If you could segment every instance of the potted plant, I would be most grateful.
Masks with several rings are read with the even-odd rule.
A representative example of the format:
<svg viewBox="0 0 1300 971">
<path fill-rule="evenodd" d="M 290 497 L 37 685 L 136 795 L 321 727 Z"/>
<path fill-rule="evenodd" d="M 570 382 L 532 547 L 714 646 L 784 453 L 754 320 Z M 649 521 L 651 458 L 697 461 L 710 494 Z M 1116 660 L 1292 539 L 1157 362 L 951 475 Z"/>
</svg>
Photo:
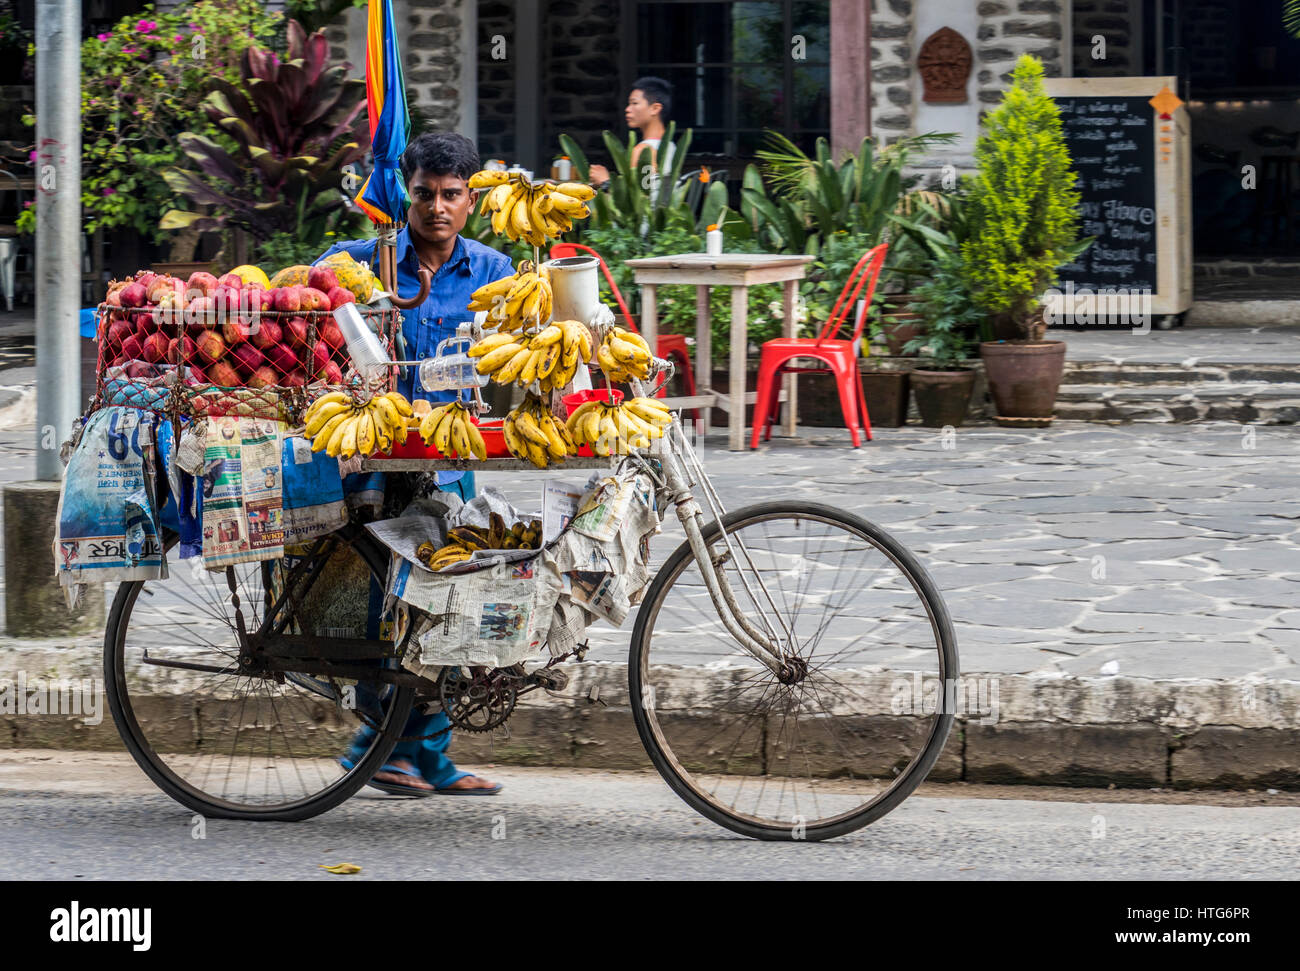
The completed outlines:
<svg viewBox="0 0 1300 971">
<path fill-rule="evenodd" d="M 928 353 L 911 371 L 911 385 L 923 425 L 928 427 L 961 426 L 967 414 L 975 380 L 975 371 L 969 364 L 969 352 L 980 324 L 982 313 L 973 301 L 957 255 L 949 252 L 934 262 L 934 273 L 928 281 L 917 288 L 915 306 L 921 321 L 922 334 L 908 342 L 905 350 L 916 354 L 923 350 Z"/>
<path fill-rule="evenodd" d="M 1022 55 L 1012 73 L 1012 84 L 996 109 L 989 114 L 976 148 L 977 172 L 971 179 L 966 208 L 970 234 L 961 247 L 963 269 L 976 305 L 986 313 L 981 350 L 1000 425 L 1034 427 L 1049 425 L 1064 366 L 1065 343 L 1045 340 L 1041 296 L 1054 281 L 1059 267 L 1077 258 L 1092 240 L 1077 240 L 1079 194 L 1057 107 L 1042 87 L 1043 63 L 1030 55 Z"/>
<path fill-rule="evenodd" d="M 873 426 L 886 427 L 899 427 L 906 424 L 910 373 L 907 367 L 882 361 L 877 357 L 867 357 L 860 360 L 859 367 L 863 392 L 869 418 Z"/>
</svg>

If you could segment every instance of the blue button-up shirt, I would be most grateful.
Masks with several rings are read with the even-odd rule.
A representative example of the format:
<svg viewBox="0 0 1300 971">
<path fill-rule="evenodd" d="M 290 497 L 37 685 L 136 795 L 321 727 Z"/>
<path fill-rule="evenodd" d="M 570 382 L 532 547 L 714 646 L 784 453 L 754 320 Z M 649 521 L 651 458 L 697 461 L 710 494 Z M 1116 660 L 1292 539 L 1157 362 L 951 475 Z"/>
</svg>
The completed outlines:
<svg viewBox="0 0 1300 971">
<path fill-rule="evenodd" d="M 507 256 L 473 240 L 457 236 L 452 254 L 433 276 L 427 298 L 420 306 L 403 312 L 402 334 L 405 341 L 405 360 L 420 360 L 433 356 L 440 341 L 455 335 L 459 324 L 473 319 L 474 313 L 467 308 L 472 293 L 482 286 L 513 273 L 514 267 Z M 411 297 L 418 293 L 420 263 L 407 226 L 397 233 L 397 291 L 399 297 Z M 409 400 L 420 398 L 442 402 L 454 400 L 455 391 L 426 391 L 419 383 L 417 369 L 411 366 L 398 380 L 397 388 Z M 369 262 L 376 271 L 374 238 L 336 243 L 319 257 L 317 263 L 335 253 L 346 252 L 359 262 Z M 461 478 L 459 473 L 438 473 L 439 484 Z"/>
</svg>

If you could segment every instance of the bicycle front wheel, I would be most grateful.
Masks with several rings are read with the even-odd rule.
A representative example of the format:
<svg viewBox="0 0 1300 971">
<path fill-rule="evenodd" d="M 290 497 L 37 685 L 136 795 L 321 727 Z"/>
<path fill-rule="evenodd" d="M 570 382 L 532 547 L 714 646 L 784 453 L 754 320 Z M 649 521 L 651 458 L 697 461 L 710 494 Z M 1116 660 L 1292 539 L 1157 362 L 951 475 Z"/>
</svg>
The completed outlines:
<svg viewBox="0 0 1300 971">
<path fill-rule="evenodd" d="M 891 811 L 917 787 L 938 760 L 952 725 L 954 704 L 944 704 L 959 676 L 956 640 L 945 606 L 932 580 L 910 552 L 878 527 L 855 515 L 822 504 L 777 502 L 748 507 L 725 516 L 730 552 L 717 522 L 704 532 L 706 541 L 747 622 L 781 646 L 785 671 L 774 672 L 745 650 L 722 623 L 689 543 L 679 547 L 660 569 L 637 613 L 629 659 L 630 701 L 640 736 L 660 774 L 688 804 L 718 824 L 750 837 L 771 840 L 826 839 L 861 828 Z"/>
<path fill-rule="evenodd" d="M 142 769 L 172 798 L 207 817 L 297 822 L 336 807 L 364 785 L 392 753 L 413 703 L 414 689 L 373 680 L 282 672 L 249 673 L 241 668 L 241 630 L 261 632 L 280 620 L 288 633 L 364 638 L 381 601 L 387 561 L 383 550 L 358 527 L 350 525 L 313 544 L 304 554 L 206 572 L 196 560 L 174 563 L 166 579 L 120 583 L 106 629 L 104 662 L 108 702 L 123 742 Z M 363 722 L 375 729 L 349 768 L 338 761 Z"/>
</svg>

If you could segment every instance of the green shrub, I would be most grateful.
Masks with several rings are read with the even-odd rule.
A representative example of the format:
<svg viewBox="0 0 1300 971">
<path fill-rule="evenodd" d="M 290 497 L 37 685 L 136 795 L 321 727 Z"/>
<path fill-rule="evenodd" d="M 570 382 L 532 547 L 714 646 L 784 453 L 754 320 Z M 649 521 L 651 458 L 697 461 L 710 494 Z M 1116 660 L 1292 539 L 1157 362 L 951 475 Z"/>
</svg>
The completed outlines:
<svg viewBox="0 0 1300 971">
<path fill-rule="evenodd" d="M 1054 282 L 1058 268 L 1076 257 L 1087 244 L 1077 244 L 1079 194 L 1057 107 L 1042 86 L 1042 62 L 1023 54 L 1013 72 L 1013 82 L 997 108 L 988 115 L 975 152 L 978 172 L 971 178 L 968 203 L 969 237 L 960 249 L 976 305 L 992 317 L 1029 337 L 1043 292 Z"/>
</svg>

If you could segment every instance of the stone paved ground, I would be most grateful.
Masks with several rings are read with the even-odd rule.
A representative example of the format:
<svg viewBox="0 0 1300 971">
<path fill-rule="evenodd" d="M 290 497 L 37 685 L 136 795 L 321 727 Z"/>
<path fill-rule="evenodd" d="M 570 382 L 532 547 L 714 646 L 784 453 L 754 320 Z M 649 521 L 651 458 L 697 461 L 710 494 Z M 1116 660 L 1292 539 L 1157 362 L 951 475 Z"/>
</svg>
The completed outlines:
<svg viewBox="0 0 1300 971">
<path fill-rule="evenodd" d="M 1253 675 L 1300 681 L 1300 491 L 1297 487 L 1300 432 L 1295 426 L 1253 427 L 1230 424 L 1100 426 L 1064 421 L 1045 431 L 960 428 L 952 438 L 924 428 L 878 429 L 875 442 L 853 451 L 843 431 L 809 428 L 798 442 L 778 439 L 758 453 L 728 453 L 717 434 L 706 442 L 705 465 L 730 508 L 790 496 L 840 505 L 881 524 L 920 555 L 942 587 L 957 625 L 963 672 L 1085 674 L 1113 673 L 1150 678 L 1231 678 Z M 31 478 L 35 464 L 30 429 L 0 429 L 0 482 Z M 527 506 L 538 493 L 540 476 L 498 473 L 480 478 L 480 485 L 496 484 Z M 671 516 L 655 549 L 665 557 L 680 540 L 680 528 Z"/>
<path fill-rule="evenodd" d="M 786 497 L 826 502 L 851 510 L 885 527 L 920 555 L 943 591 L 957 626 L 963 673 L 1093 675 L 1113 673 L 1154 679 L 1264 677 L 1300 681 L 1300 507 L 1296 471 L 1300 456 L 1300 431 L 1291 425 L 1246 429 L 1236 424 L 1098 426 L 1068 422 L 1043 431 L 961 428 L 953 440 L 923 428 L 879 429 L 875 441 L 854 452 L 845 433 L 809 428 L 810 439 L 778 441 L 758 453 L 728 453 L 717 435 L 707 440 L 706 468 L 729 508 Z M 513 496 L 538 495 L 534 476 L 480 476 L 480 487 L 494 483 Z M 664 557 L 681 539 L 680 528 L 671 516 L 655 552 Z"/>
</svg>

